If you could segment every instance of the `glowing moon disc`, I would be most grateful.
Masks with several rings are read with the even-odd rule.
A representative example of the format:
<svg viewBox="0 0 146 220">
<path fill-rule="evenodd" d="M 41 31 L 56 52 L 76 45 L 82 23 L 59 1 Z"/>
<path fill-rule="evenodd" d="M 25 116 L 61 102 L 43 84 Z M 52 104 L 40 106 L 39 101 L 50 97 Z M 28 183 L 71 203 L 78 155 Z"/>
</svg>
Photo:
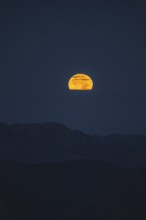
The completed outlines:
<svg viewBox="0 0 146 220">
<path fill-rule="evenodd" d="M 78 74 L 73 75 L 70 79 L 68 83 L 68 86 L 70 90 L 92 90 L 93 88 L 93 82 L 91 78 L 87 75 L 82 73 L 78 73 Z"/>
</svg>

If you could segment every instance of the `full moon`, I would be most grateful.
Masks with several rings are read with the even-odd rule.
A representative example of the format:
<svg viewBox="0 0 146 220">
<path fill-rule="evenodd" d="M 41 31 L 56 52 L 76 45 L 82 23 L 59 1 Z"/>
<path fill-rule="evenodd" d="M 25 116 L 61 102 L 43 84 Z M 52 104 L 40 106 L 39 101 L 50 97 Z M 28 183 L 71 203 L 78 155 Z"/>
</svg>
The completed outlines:
<svg viewBox="0 0 146 220">
<path fill-rule="evenodd" d="M 68 84 L 69 90 L 92 90 L 93 88 L 93 82 L 91 78 L 86 74 L 80 73 L 74 75 L 69 79 Z"/>
</svg>

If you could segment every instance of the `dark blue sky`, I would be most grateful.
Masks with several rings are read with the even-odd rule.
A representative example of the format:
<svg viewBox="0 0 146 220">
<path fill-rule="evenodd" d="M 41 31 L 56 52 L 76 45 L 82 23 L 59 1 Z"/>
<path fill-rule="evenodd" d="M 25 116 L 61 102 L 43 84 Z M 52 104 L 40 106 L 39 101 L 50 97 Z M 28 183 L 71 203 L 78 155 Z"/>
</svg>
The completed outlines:
<svg viewBox="0 0 146 220">
<path fill-rule="evenodd" d="M 71 2 L 65 1 L 56 2 L 44 1 L 20 1 L 18 2 L 8 1 L 0 6 L 0 121 L 9 123 L 26 122 L 43 122 L 50 121 L 62 123 L 72 128 L 77 129 L 93 134 L 127 133 L 134 134 L 146 134 L 146 27 L 146 6 L 145 1 L 111 1 L 101 1 L 96 2 L 76 1 Z M 67 87 L 67 83 L 72 74 L 82 72 L 89 74 L 92 78 L 94 82 L 94 90 L 91 92 L 77 92 L 69 91 Z"/>
</svg>

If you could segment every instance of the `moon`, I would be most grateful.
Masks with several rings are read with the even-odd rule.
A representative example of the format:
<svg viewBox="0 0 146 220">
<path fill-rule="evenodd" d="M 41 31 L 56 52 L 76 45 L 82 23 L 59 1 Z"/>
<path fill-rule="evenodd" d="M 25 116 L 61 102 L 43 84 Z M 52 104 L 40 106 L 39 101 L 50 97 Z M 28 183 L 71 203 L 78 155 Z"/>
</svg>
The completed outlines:
<svg viewBox="0 0 146 220">
<path fill-rule="evenodd" d="M 82 73 L 79 73 L 74 75 L 69 79 L 68 84 L 69 91 L 70 90 L 92 90 L 93 88 L 93 82 L 91 78 L 86 74 Z"/>
</svg>

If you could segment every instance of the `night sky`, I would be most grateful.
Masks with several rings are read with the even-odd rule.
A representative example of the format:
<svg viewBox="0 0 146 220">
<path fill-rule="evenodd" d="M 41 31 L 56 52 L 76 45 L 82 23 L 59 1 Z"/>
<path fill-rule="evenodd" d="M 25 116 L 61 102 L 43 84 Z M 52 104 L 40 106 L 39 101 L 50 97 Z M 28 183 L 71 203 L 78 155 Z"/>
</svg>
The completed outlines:
<svg viewBox="0 0 146 220">
<path fill-rule="evenodd" d="M 68 1 L 33 1 L 18 2 L 8 1 L 0 5 L 0 121 L 8 123 L 30 123 L 45 122 L 49 121 L 62 123 L 71 128 L 83 131 L 92 134 L 100 134 L 104 135 L 113 133 L 132 134 L 146 134 L 146 12 L 146 5 L 145 1 L 98 1 L 94 2 L 90 1 L 75 1 L 70 2 Z M 67 85 L 69 79 L 74 73 L 88 73 L 94 82 L 94 91 L 69 91 Z"/>
</svg>

